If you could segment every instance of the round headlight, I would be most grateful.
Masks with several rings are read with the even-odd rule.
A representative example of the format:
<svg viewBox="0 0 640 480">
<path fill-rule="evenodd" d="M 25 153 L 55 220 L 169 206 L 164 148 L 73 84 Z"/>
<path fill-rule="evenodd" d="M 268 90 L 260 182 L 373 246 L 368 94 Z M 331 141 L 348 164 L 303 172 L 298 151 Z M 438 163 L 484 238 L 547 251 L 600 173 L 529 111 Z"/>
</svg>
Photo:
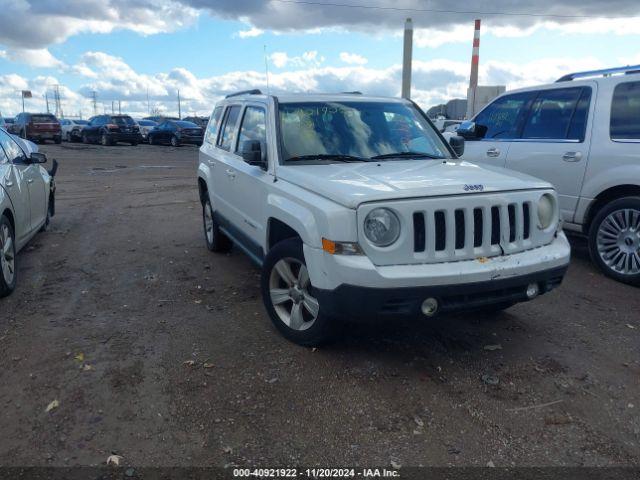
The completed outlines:
<svg viewBox="0 0 640 480">
<path fill-rule="evenodd" d="M 364 221 L 364 233 L 368 240 L 378 247 L 384 247 L 393 244 L 398 238 L 400 234 L 400 222 L 396 214 L 392 211 L 386 208 L 376 208 L 367 215 Z"/>
<path fill-rule="evenodd" d="M 550 227 L 554 219 L 555 213 L 555 201 L 554 197 L 550 194 L 546 193 L 540 197 L 538 204 L 538 227 L 543 230 L 545 230 Z"/>
</svg>

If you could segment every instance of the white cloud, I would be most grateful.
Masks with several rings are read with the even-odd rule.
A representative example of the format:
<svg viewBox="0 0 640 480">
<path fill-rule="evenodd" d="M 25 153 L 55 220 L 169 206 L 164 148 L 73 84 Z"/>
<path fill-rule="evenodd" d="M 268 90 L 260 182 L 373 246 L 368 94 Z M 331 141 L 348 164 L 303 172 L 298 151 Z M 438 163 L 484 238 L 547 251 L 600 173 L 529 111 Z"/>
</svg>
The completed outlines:
<svg viewBox="0 0 640 480">
<path fill-rule="evenodd" d="M 56 58 L 46 49 L 31 49 L 13 48 L 6 51 L 0 51 L 0 57 L 3 57 L 15 62 L 23 63 L 34 67 L 43 68 L 63 68 L 65 64 Z"/>
<path fill-rule="evenodd" d="M 285 52 L 278 51 L 269 55 L 270 60 L 276 68 L 283 68 L 287 66 L 296 67 L 318 67 L 325 61 L 325 57 L 319 55 L 317 51 L 309 51 L 305 52 L 300 56 L 290 56 Z"/>
<path fill-rule="evenodd" d="M 353 65 L 363 65 L 368 63 L 368 59 L 358 54 L 346 52 L 341 52 L 339 56 L 341 60 L 345 63 Z"/>
<path fill-rule="evenodd" d="M 250 29 L 237 32 L 237 36 L 242 39 L 247 38 L 257 37 L 263 34 L 264 30 L 254 27 L 250 28 Z"/>
</svg>

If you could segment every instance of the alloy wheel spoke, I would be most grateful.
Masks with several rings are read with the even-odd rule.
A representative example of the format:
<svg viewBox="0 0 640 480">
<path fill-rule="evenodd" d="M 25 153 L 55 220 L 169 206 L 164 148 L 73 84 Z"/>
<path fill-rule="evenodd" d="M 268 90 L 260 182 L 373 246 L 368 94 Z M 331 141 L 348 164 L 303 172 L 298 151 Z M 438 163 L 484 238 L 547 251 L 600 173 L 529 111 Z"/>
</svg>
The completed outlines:
<svg viewBox="0 0 640 480">
<path fill-rule="evenodd" d="M 270 289 L 270 295 L 273 305 L 278 305 L 288 301 L 292 300 L 288 289 Z"/>
<path fill-rule="evenodd" d="M 302 289 L 306 288 L 309 284 L 309 278 L 308 271 L 305 265 L 301 265 L 300 270 L 298 276 L 298 284 Z"/>
<path fill-rule="evenodd" d="M 302 307 L 300 303 L 294 303 L 291 311 L 289 327 L 293 329 L 298 330 L 303 326 L 304 320 L 302 312 Z"/>
<path fill-rule="evenodd" d="M 296 278 L 291 270 L 290 266 L 288 262 L 284 260 L 280 260 L 275 264 L 275 269 L 287 286 L 291 287 L 296 283 Z"/>
<path fill-rule="evenodd" d="M 317 300 L 313 297 L 307 294 L 306 293 L 303 302 L 303 304 L 306 309 L 313 317 L 314 318 L 316 318 L 319 312 L 319 304 Z"/>
</svg>

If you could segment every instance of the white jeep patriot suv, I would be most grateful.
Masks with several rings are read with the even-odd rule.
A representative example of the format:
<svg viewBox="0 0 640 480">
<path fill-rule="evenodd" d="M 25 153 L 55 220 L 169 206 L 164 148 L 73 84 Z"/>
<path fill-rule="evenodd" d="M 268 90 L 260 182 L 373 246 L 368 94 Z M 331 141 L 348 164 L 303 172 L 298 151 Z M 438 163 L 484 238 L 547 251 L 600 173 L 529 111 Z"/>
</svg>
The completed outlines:
<svg viewBox="0 0 640 480">
<path fill-rule="evenodd" d="M 230 95 L 215 107 L 200 152 L 198 179 L 207 247 L 213 251 L 226 251 L 234 244 L 263 268 L 261 285 L 265 306 L 276 327 L 287 338 L 302 345 L 316 345 L 329 338 L 338 319 L 394 318 L 399 316 L 428 317 L 436 314 L 466 309 L 499 310 L 549 291 L 560 284 L 569 262 L 570 247 L 560 225 L 557 196 L 550 184 L 525 175 L 498 168 L 479 166 L 458 160 L 465 141 L 455 136 L 448 145 L 423 113 L 411 101 L 349 94 L 331 95 L 264 95 L 256 90 Z"/>
<path fill-rule="evenodd" d="M 473 120 L 460 126 L 457 133 L 467 139 L 464 159 L 472 162 L 504 167 L 539 177 L 553 183 L 558 193 L 560 210 L 565 230 L 587 235 L 592 259 L 608 276 L 627 283 L 640 285 L 640 65 L 626 67 L 575 73 L 564 76 L 554 84 L 511 91 L 497 98 L 483 109 Z"/>
</svg>

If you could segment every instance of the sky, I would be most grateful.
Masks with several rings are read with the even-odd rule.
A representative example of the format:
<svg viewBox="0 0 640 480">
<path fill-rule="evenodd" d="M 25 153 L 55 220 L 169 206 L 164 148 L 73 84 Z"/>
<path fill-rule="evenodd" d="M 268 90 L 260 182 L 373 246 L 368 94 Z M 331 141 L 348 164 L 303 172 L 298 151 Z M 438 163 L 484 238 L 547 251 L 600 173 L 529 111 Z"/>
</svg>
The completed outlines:
<svg viewBox="0 0 640 480">
<path fill-rule="evenodd" d="M 508 0 L 456 2 L 441 0 L 135 0 L 0 0 L 0 112 L 7 118 L 22 111 L 21 90 L 31 90 L 34 98 L 26 100 L 26 111 L 46 111 L 46 96 L 53 112 L 53 91 L 59 89 L 64 116 L 93 116 L 95 91 L 97 113 L 110 112 L 115 108 L 138 117 L 157 112 L 174 115 L 178 112 L 178 91 L 181 99 L 182 115 L 209 115 L 216 101 L 229 92 L 254 88 L 274 92 L 336 92 L 357 90 L 367 94 L 399 96 L 401 83 L 402 37 L 405 18 L 412 17 L 415 30 L 412 97 L 425 109 L 453 98 L 465 98 L 469 80 L 474 18 L 481 18 L 480 75 L 481 85 L 504 85 L 509 89 L 551 82 L 569 72 L 640 63 L 640 2 L 636 0 L 531 0 L 525 3 Z"/>
</svg>

